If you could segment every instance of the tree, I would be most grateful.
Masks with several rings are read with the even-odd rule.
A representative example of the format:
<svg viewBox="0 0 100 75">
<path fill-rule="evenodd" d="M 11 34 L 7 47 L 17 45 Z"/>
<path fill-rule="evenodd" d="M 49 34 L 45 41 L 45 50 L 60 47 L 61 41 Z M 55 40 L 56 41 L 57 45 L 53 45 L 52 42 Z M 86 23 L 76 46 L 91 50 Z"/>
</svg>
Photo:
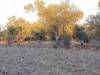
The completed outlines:
<svg viewBox="0 0 100 75">
<path fill-rule="evenodd" d="M 51 29 L 55 36 L 57 42 L 60 36 L 61 37 L 64 33 L 65 32 L 69 34 L 71 36 L 73 36 L 74 32 L 74 27 L 75 27 L 74 25 L 79 21 L 77 20 L 81 19 L 83 15 L 82 11 L 77 8 L 76 8 L 73 6 L 67 3 L 55 4 L 51 4 L 47 6 L 45 4 L 43 0 L 35 0 L 34 4 L 33 5 L 33 6 L 37 12 L 37 16 L 38 15 L 40 19 L 42 19 L 45 25 L 46 25 Z"/>
<path fill-rule="evenodd" d="M 40 15 L 40 18 L 42 18 L 46 24 L 47 25 L 54 30 L 54 31 L 56 35 L 57 36 L 63 34 L 64 31 L 68 32 L 69 34 L 73 35 L 74 24 L 82 17 L 82 12 L 78 9 L 73 7 L 68 4 L 63 3 L 59 5 L 53 4 L 52 4 L 43 9 L 42 12 L 38 12 L 40 13 L 39 17 Z"/>
<path fill-rule="evenodd" d="M 28 22 L 22 18 L 17 18 L 14 16 L 10 17 L 9 18 L 9 22 L 7 24 L 7 28 L 9 26 L 13 27 L 17 29 L 17 33 L 16 37 L 19 38 L 17 37 L 21 38 L 18 40 L 23 40 L 24 41 L 27 37 L 31 37 L 31 34 L 33 30 L 34 29 L 32 24 L 29 22 Z"/>
<path fill-rule="evenodd" d="M 92 33 L 91 36 L 92 37 L 95 39 L 100 40 L 100 33 L 99 35 L 100 31 L 100 13 L 99 11 L 96 15 L 92 15 L 88 18 L 87 23 L 90 25 L 89 28 L 88 28 L 90 33 Z"/>
<path fill-rule="evenodd" d="M 13 40 L 14 40 L 14 36 L 15 28 L 14 28 L 10 26 L 7 27 L 8 35 L 8 45 L 11 45 Z"/>
<path fill-rule="evenodd" d="M 33 23 L 33 27 L 32 34 L 30 35 L 32 35 L 34 39 L 39 40 L 40 40 L 40 36 L 41 36 L 41 40 L 47 40 L 46 35 L 47 37 L 48 27 L 44 24 L 43 20 L 37 20 L 37 21 Z"/>
</svg>

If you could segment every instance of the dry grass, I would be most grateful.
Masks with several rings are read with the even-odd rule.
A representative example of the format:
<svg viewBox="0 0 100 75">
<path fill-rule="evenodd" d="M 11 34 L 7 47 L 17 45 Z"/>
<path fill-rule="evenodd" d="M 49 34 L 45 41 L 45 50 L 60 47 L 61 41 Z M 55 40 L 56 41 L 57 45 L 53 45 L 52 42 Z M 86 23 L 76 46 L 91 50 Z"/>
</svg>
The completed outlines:
<svg viewBox="0 0 100 75">
<path fill-rule="evenodd" d="M 70 50 L 59 48 L 60 49 L 46 48 L 38 48 L 33 46 L 34 43 L 30 45 L 17 46 L 7 47 L 9 46 L 4 47 L 0 47 L 0 75 L 100 75 L 100 51 L 98 50 L 99 51 L 94 50 L 90 50 L 86 49 L 87 50 L 81 49 L 68 49 Z M 44 44 L 43 42 L 42 44 Z"/>
</svg>

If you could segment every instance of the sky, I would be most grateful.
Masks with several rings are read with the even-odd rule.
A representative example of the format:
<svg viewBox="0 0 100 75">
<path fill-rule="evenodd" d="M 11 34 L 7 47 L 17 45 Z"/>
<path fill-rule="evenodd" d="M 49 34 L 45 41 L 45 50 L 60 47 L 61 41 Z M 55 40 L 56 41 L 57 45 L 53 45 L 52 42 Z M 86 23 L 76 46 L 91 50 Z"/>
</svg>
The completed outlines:
<svg viewBox="0 0 100 75">
<path fill-rule="evenodd" d="M 27 20 L 31 22 L 35 21 L 39 18 L 36 16 L 36 13 L 28 14 L 24 11 L 24 5 L 25 5 L 32 2 L 34 0 L 0 0 L 0 24 L 1 26 L 5 26 L 8 20 L 7 21 L 8 17 L 9 17 L 13 16 L 25 18 Z M 97 10 L 97 4 L 99 0 L 70 0 L 70 4 L 71 3 L 75 5 L 79 8 L 84 12 L 84 16 L 82 21 L 82 23 L 84 19 L 85 20 L 88 15 L 95 14 Z M 59 3 L 63 1 L 61 0 L 45 0 L 47 4 L 54 3 Z M 66 1 L 68 0 L 64 0 Z"/>
</svg>

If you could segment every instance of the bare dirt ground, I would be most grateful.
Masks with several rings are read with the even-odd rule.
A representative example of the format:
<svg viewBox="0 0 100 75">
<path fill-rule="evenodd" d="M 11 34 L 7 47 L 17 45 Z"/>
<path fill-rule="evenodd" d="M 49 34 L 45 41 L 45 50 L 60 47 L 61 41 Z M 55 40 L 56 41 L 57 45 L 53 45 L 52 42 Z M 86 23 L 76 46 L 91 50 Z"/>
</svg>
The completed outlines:
<svg viewBox="0 0 100 75">
<path fill-rule="evenodd" d="M 0 75 L 100 75 L 100 50 L 93 50 L 85 49 L 87 50 L 81 49 L 68 49 L 70 50 L 59 48 L 60 49 L 55 49 L 50 47 L 48 48 L 44 48 L 42 45 L 42 48 L 39 47 L 35 47 L 35 45 L 37 46 L 38 42 L 37 44 L 35 43 L 34 47 L 33 45 L 14 46 L 12 47 L 4 46 L 0 47 Z M 46 44 L 42 44 L 44 45 Z"/>
</svg>

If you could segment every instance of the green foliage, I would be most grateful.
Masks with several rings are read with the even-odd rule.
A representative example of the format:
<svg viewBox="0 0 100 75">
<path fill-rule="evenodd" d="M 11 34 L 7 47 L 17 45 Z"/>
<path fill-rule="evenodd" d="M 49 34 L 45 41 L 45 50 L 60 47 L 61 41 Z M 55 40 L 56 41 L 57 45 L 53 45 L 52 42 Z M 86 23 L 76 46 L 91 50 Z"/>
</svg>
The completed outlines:
<svg viewBox="0 0 100 75">
<path fill-rule="evenodd" d="M 52 40 L 56 40 L 55 33 L 53 29 L 49 28 L 48 31 L 48 35 L 51 41 Z"/>
<path fill-rule="evenodd" d="M 95 35 L 95 39 L 100 41 L 100 30 L 97 30 Z M 100 29 L 100 26 L 97 28 Z"/>
<path fill-rule="evenodd" d="M 13 41 L 16 41 L 16 36 L 18 36 L 19 31 L 23 30 L 22 29 L 21 27 L 17 26 L 9 26 L 7 27 L 8 37 L 8 44 L 11 45 Z"/>
<path fill-rule="evenodd" d="M 62 43 L 64 47 L 69 49 L 70 47 L 71 36 L 67 33 L 65 31 L 62 37 Z"/>
<path fill-rule="evenodd" d="M 84 41 L 88 41 L 88 36 L 85 31 L 83 27 L 79 26 L 76 26 L 75 29 L 75 38 L 78 40 Z"/>
<path fill-rule="evenodd" d="M 69 35 L 65 32 L 62 37 L 63 40 L 66 41 L 70 41 L 71 38 L 70 35 Z"/>
<path fill-rule="evenodd" d="M 4 31 L 0 31 L 0 41 L 6 41 L 7 39 L 7 31 L 5 29 Z"/>
<path fill-rule="evenodd" d="M 91 34 L 92 39 L 99 40 L 100 40 L 100 2 L 99 0 L 98 7 L 99 10 L 96 15 L 90 15 L 88 19 L 87 20 L 87 24 L 89 24 L 90 25 L 88 29 L 88 32 L 93 34 Z M 91 30 L 90 31 L 90 29 L 91 29 Z"/>
<path fill-rule="evenodd" d="M 45 35 L 46 35 L 44 31 L 36 31 L 38 32 L 33 32 L 33 35 L 32 40 L 47 40 L 45 39 Z"/>
</svg>

